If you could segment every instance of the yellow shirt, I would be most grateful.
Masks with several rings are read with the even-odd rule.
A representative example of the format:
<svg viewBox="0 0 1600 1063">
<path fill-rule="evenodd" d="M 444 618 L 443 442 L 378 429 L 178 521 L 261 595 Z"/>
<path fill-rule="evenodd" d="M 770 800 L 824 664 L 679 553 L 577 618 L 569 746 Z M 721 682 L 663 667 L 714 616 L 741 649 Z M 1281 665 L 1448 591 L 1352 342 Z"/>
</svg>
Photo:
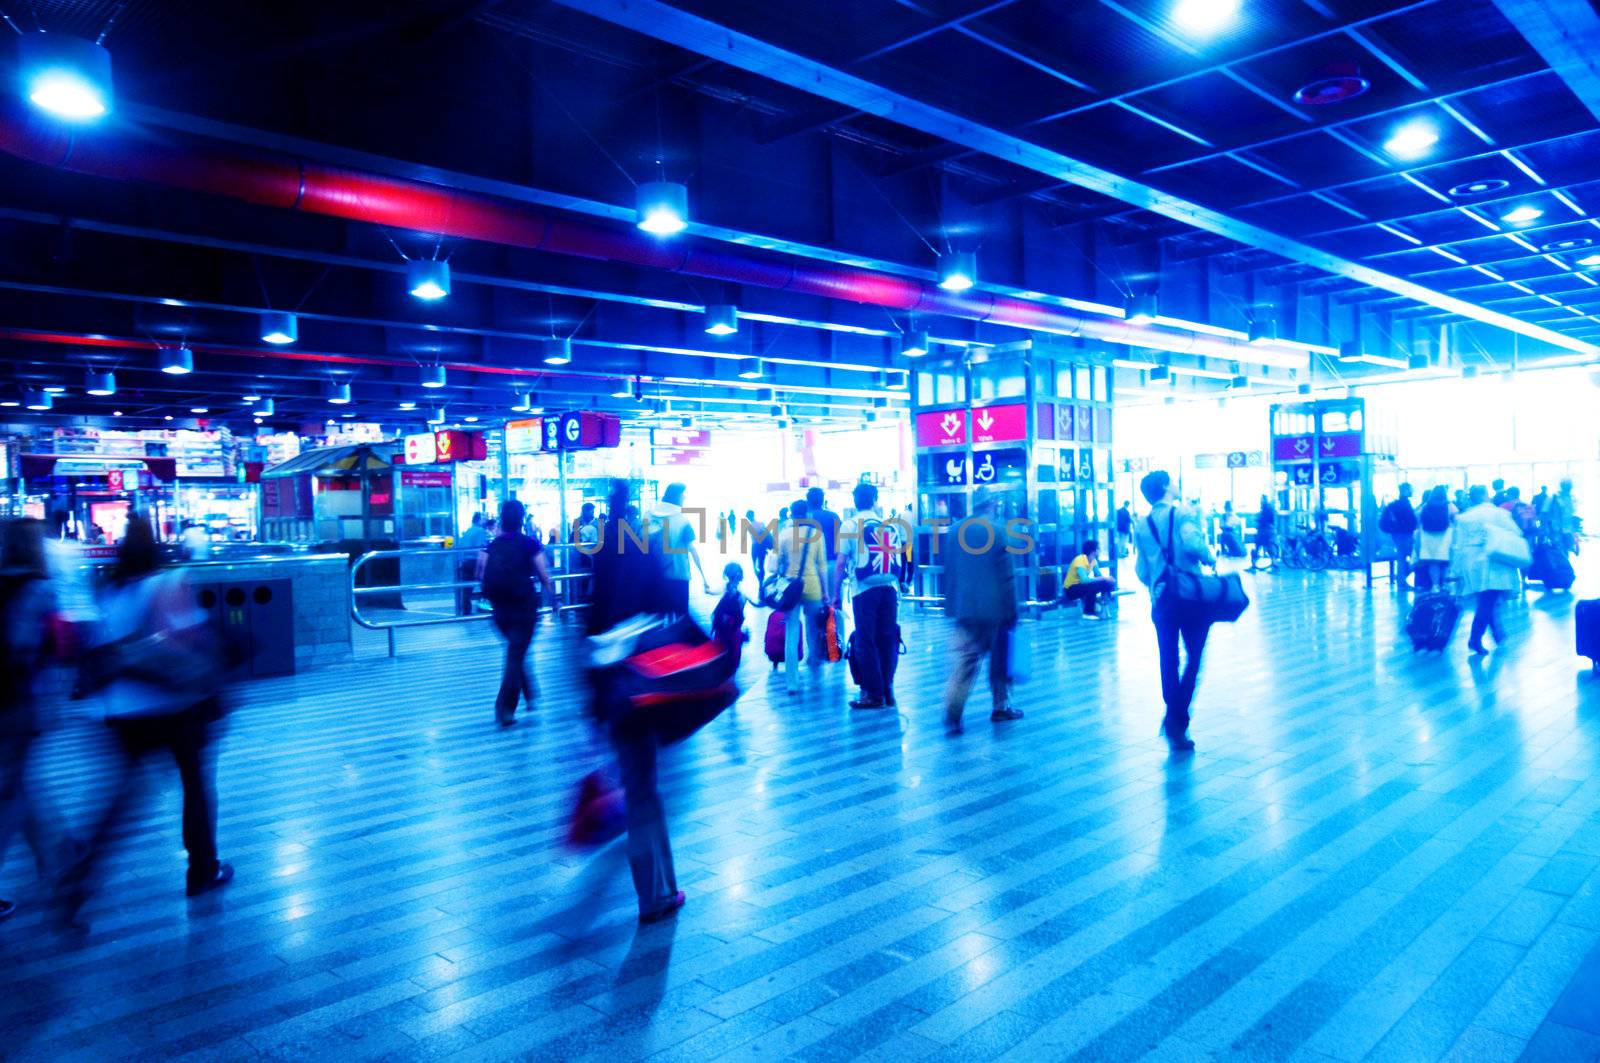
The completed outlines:
<svg viewBox="0 0 1600 1063">
<path fill-rule="evenodd" d="M 1069 588 L 1089 579 L 1096 578 L 1097 567 L 1095 563 L 1090 562 L 1086 555 L 1080 554 L 1070 562 L 1064 586 Z"/>
</svg>

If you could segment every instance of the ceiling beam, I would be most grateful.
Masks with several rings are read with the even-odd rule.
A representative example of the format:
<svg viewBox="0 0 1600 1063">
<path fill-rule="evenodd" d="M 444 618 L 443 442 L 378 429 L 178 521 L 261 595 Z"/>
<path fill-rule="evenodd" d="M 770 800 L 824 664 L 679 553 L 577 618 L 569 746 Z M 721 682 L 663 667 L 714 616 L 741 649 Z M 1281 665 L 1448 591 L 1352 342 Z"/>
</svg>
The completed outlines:
<svg viewBox="0 0 1600 1063">
<path fill-rule="evenodd" d="M 1600 14 L 1589 0 L 1493 0 L 1502 14 L 1565 82 L 1596 118 L 1600 121 Z"/>
<path fill-rule="evenodd" d="M 1055 176 L 1175 220 L 1252 245 L 1296 261 L 1478 321 L 1588 355 L 1600 356 L 1600 348 L 1362 265 L 1201 206 L 1197 204 L 977 122 L 681 10 L 659 0 L 557 0 L 562 4 L 612 23 L 788 85 L 1048 175 Z"/>
</svg>

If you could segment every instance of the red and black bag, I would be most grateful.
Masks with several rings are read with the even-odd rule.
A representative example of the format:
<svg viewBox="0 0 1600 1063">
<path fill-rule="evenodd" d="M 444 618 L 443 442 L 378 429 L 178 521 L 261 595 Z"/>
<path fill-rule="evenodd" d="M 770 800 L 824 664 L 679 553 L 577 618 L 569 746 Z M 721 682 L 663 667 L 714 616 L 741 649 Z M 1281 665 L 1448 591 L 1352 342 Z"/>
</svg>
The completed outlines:
<svg viewBox="0 0 1600 1063">
<path fill-rule="evenodd" d="M 712 720 L 736 700 L 740 692 L 734 680 L 737 662 L 727 648 L 712 638 L 691 618 L 680 616 L 652 627 L 640 634 L 627 658 L 607 669 L 604 678 L 611 724 L 623 729 L 651 729 L 663 745 L 681 741 Z"/>
</svg>

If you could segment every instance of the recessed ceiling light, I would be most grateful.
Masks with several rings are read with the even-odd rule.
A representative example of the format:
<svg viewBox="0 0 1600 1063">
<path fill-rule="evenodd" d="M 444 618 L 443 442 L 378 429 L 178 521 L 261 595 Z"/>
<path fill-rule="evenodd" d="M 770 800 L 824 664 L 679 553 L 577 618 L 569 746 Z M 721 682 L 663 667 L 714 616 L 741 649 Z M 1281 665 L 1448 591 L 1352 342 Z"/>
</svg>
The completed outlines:
<svg viewBox="0 0 1600 1063">
<path fill-rule="evenodd" d="M 476 415 L 468 415 L 463 417 L 463 421 L 470 423 L 476 423 L 480 418 Z"/>
<path fill-rule="evenodd" d="M 206 414 L 210 412 L 208 407 L 202 406 L 196 406 L 190 408 L 189 412 L 193 414 Z"/>
<path fill-rule="evenodd" d="M 1600 254 L 1589 254 L 1577 260 L 1578 265 L 1587 267 L 1600 266 Z"/>
<path fill-rule="evenodd" d="M 1432 122 L 1422 119 L 1416 119 L 1398 127 L 1384 143 L 1384 149 L 1391 155 L 1397 158 L 1408 160 L 1420 158 L 1439 142 L 1439 132 Z"/>
<path fill-rule="evenodd" d="M 1534 221 L 1543 216 L 1543 210 L 1530 205 L 1522 205 L 1511 210 L 1502 216 L 1501 220 L 1510 224 L 1525 224 Z"/>
<path fill-rule="evenodd" d="M 1453 197 L 1462 198 L 1486 195 L 1504 190 L 1509 187 L 1509 182 L 1502 179 L 1481 179 L 1458 184 L 1448 189 L 1448 194 Z"/>
<path fill-rule="evenodd" d="M 418 404 L 414 401 L 407 400 L 405 401 L 401 401 L 398 405 L 399 409 L 404 410 L 415 410 Z"/>
<path fill-rule="evenodd" d="M 1172 10 L 1172 21 L 1187 31 L 1212 34 L 1232 22 L 1238 12 L 1239 0 L 1177 0 Z"/>
<path fill-rule="evenodd" d="M 163 420 L 166 422 L 170 422 L 174 419 L 172 415 L 164 415 Z"/>
<path fill-rule="evenodd" d="M 42 386 L 41 390 L 51 394 L 62 394 L 66 393 L 67 389 L 64 385 L 56 384 L 47 384 Z"/>
<path fill-rule="evenodd" d="M 115 410 L 111 413 L 113 417 L 119 417 L 123 416 L 123 411 L 119 410 Z"/>
</svg>

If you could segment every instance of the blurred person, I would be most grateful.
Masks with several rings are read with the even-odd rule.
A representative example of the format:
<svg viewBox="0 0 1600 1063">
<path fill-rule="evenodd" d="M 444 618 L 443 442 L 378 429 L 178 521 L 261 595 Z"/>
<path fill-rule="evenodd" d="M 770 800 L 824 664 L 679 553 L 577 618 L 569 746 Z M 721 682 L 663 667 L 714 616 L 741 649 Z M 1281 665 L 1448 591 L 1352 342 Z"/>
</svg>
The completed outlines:
<svg viewBox="0 0 1600 1063">
<path fill-rule="evenodd" d="M 1455 510 L 1449 501 L 1447 488 L 1435 486 L 1418 513 L 1418 527 L 1415 537 L 1415 547 L 1418 589 L 1426 591 L 1442 591 L 1445 585 L 1451 554 Z"/>
<path fill-rule="evenodd" d="M 1024 713 L 1010 706 L 1007 647 L 1019 614 L 1013 562 L 1006 531 L 996 520 L 997 499 L 986 486 L 974 491 L 971 516 L 947 530 L 943 549 L 944 577 L 944 602 L 947 616 L 954 620 L 953 668 L 944 695 L 944 724 L 947 735 L 962 734 L 964 708 L 974 681 L 980 657 L 987 656 L 992 709 L 990 719 L 996 722 L 1018 720 Z"/>
<path fill-rule="evenodd" d="M 578 601 L 587 602 L 592 584 L 593 558 L 599 548 L 602 525 L 594 503 L 586 502 L 581 505 L 579 517 L 574 521 L 571 536 L 572 550 L 566 555 L 572 559 L 567 568 L 572 572 L 584 576 L 574 591 Z"/>
<path fill-rule="evenodd" d="M 192 898 L 225 885 L 233 878 L 234 868 L 218 859 L 213 766 L 209 753 L 213 728 L 221 717 L 222 652 L 181 571 L 162 568 L 159 546 L 149 520 L 142 516 L 132 516 L 102 598 L 103 619 L 92 654 L 95 685 L 103 700 L 106 721 L 121 755 L 113 775 L 113 797 L 91 831 L 82 857 L 62 877 L 64 918 L 71 924 L 85 899 L 90 875 L 115 827 L 127 813 L 136 765 L 152 752 L 164 751 L 174 759 L 183 791 L 182 839 L 189 858 L 185 893 Z"/>
<path fill-rule="evenodd" d="M 476 581 L 481 559 L 479 555 L 489 542 L 489 536 L 484 526 L 484 514 L 475 511 L 468 526 L 455 541 L 455 549 L 463 552 L 456 554 L 456 577 L 458 582 Z M 456 615 L 470 615 L 475 611 L 474 598 L 474 589 L 470 587 L 456 588 Z"/>
<path fill-rule="evenodd" d="M 506 642 L 502 677 L 495 703 L 495 717 L 501 728 L 513 725 L 520 695 L 531 712 L 537 697 L 537 685 L 526 662 L 537 626 L 541 589 L 551 586 L 542 545 L 534 537 L 521 533 L 526 513 L 522 503 L 509 499 L 500 506 L 500 533 L 488 544 L 484 556 L 482 586 L 493 612 L 493 622 Z"/>
<path fill-rule="evenodd" d="M 1548 504 L 1545 521 L 1548 531 L 1547 538 L 1566 554 L 1578 554 L 1577 537 L 1580 527 L 1576 512 L 1572 481 L 1564 478 L 1559 484 L 1558 491 Z"/>
<path fill-rule="evenodd" d="M 1221 528 L 1218 540 L 1218 547 L 1223 556 L 1232 557 L 1244 557 L 1245 553 L 1240 529 L 1242 524 L 1234 508 L 1232 501 L 1226 501 L 1221 515 Z"/>
<path fill-rule="evenodd" d="M 48 870 L 38 812 L 26 793 L 26 775 L 30 751 L 40 726 L 36 709 L 36 688 L 51 635 L 50 621 L 55 607 L 44 546 L 45 536 L 42 521 L 15 519 L 0 525 L 0 653 L 0 864 L 4 859 L 12 836 L 20 826 L 42 876 Z M 0 920 L 12 914 L 17 906 L 9 900 L 0 899 Z"/>
<path fill-rule="evenodd" d="M 663 570 L 671 596 L 672 612 L 678 615 L 689 615 L 689 577 L 691 564 L 700 577 L 703 592 L 708 596 L 713 594 L 697 548 L 697 536 L 691 521 L 684 516 L 682 507 L 687 487 L 681 483 L 668 484 L 651 515 L 652 524 L 650 546 Z"/>
<path fill-rule="evenodd" d="M 1256 520 L 1254 544 L 1252 550 L 1252 568 L 1262 559 L 1276 558 L 1277 520 L 1277 512 L 1271 501 L 1270 496 L 1262 494 Z"/>
<path fill-rule="evenodd" d="M 1462 489 L 1458 489 L 1454 493 L 1452 501 L 1457 513 L 1464 512 L 1468 507 L 1468 494 L 1466 490 Z"/>
<path fill-rule="evenodd" d="M 1116 550 L 1118 558 L 1126 558 L 1129 554 L 1132 540 L 1133 518 L 1129 502 L 1125 501 L 1116 512 Z"/>
<path fill-rule="evenodd" d="M 1519 487 L 1508 487 L 1504 493 L 1505 497 L 1499 506 L 1509 514 L 1520 532 L 1527 538 L 1532 538 L 1537 528 L 1537 515 L 1534 507 L 1522 500 Z"/>
<path fill-rule="evenodd" d="M 741 585 L 744 574 L 743 567 L 737 562 L 728 562 L 723 568 L 724 590 L 712 616 L 712 636 L 734 658 L 735 668 L 742 657 L 743 644 L 748 640 L 748 633 L 745 629 L 745 610 L 746 600 L 741 590 Z"/>
<path fill-rule="evenodd" d="M 810 667 L 819 667 L 825 660 L 822 625 L 825 605 L 829 604 L 823 546 L 818 525 L 810 516 L 809 503 L 802 498 L 789 506 L 790 522 L 778 531 L 776 550 L 776 573 L 782 582 L 800 580 L 801 588 L 799 602 L 784 614 L 785 651 L 784 662 L 786 690 L 791 696 L 799 692 L 799 668 L 803 638 Z"/>
<path fill-rule="evenodd" d="M 1139 488 L 1152 508 L 1137 530 L 1137 577 L 1150 589 L 1152 600 L 1152 622 L 1156 630 L 1165 713 L 1161 729 L 1173 752 L 1187 752 L 1195 747 L 1187 735 L 1191 710 L 1210 622 L 1181 612 L 1162 597 L 1170 570 L 1198 573 L 1202 565 L 1215 565 L 1215 559 L 1207 547 L 1197 514 L 1177 503 L 1177 493 L 1167 472 L 1157 469 L 1144 477 Z M 1180 640 L 1187 659 L 1180 662 Z"/>
<path fill-rule="evenodd" d="M 652 923 L 671 916 L 681 908 L 687 898 L 677 887 L 665 814 L 657 783 L 657 737 L 655 732 L 613 712 L 600 670 L 590 672 L 598 717 L 606 724 L 615 751 L 625 795 L 629 863 L 637 896 L 640 923 Z M 626 480 L 613 482 L 602 546 L 595 556 L 593 599 L 584 621 L 591 641 L 607 635 L 642 614 L 669 613 L 676 605 L 677 588 L 669 588 L 662 567 L 646 545 Z"/>
<path fill-rule="evenodd" d="M 764 576 L 767 558 L 772 546 L 772 537 L 767 527 L 757 523 L 754 509 L 747 511 L 745 517 L 751 552 L 752 576 L 758 591 Z"/>
<path fill-rule="evenodd" d="M 901 641 L 898 614 L 899 587 L 905 582 L 906 550 L 910 523 L 885 517 L 878 505 L 879 491 L 874 484 L 859 481 L 853 489 L 852 498 L 856 512 L 839 530 L 839 548 L 833 574 L 833 598 L 842 602 L 847 583 L 853 583 L 854 631 L 850 634 L 852 667 L 860 679 L 860 696 L 849 704 L 852 709 L 867 710 L 895 705 L 894 679 L 897 669 Z"/>
<path fill-rule="evenodd" d="M 1380 515 L 1379 530 L 1390 537 L 1395 550 L 1396 560 L 1396 584 L 1403 587 L 1409 585 L 1412 552 L 1417 532 L 1418 518 L 1412 503 L 1413 488 L 1410 483 L 1401 483 L 1398 497 L 1387 505 Z"/>
<path fill-rule="evenodd" d="M 1080 552 L 1069 564 L 1063 589 L 1063 600 L 1068 602 L 1081 601 L 1084 619 L 1100 620 L 1099 607 L 1108 601 L 1115 588 L 1115 581 L 1105 575 L 1099 566 L 1099 543 L 1093 539 L 1083 542 Z"/>
<path fill-rule="evenodd" d="M 202 560 L 209 554 L 211 547 L 211 539 L 208 531 L 200 521 L 190 520 L 185 522 L 180 537 L 180 546 L 185 557 L 191 560 Z"/>
<path fill-rule="evenodd" d="M 1550 501 L 1550 495 L 1547 486 L 1541 485 L 1537 493 L 1531 500 L 1531 504 L 1534 508 L 1536 519 L 1542 521 L 1547 507 Z"/>
<path fill-rule="evenodd" d="M 44 545 L 49 579 L 56 603 L 53 625 L 52 642 L 58 657 L 75 661 L 82 646 L 92 637 L 92 630 L 99 617 L 81 545 L 67 534 L 70 518 L 66 510 L 57 509 L 52 516 L 52 530 Z M 74 696 L 82 696 L 81 681 L 74 688 Z"/>
<path fill-rule="evenodd" d="M 830 571 L 836 559 L 841 521 L 840 516 L 826 507 L 824 490 L 819 487 L 813 487 L 808 490 L 806 498 L 809 518 L 820 526 L 826 562 Z"/>
<path fill-rule="evenodd" d="M 1498 603 L 1509 593 L 1521 589 L 1520 568 L 1502 561 L 1506 549 L 1523 540 L 1509 513 L 1491 502 L 1488 492 L 1482 486 L 1473 486 L 1469 493 L 1469 507 L 1456 519 L 1452 547 L 1452 569 L 1459 582 L 1459 592 L 1463 597 L 1472 596 L 1476 601 L 1468 643 L 1471 654 L 1487 653 L 1481 638 L 1488 631 L 1498 646 L 1505 641 L 1504 630 L 1497 614 Z"/>
<path fill-rule="evenodd" d="M 1504 480 L 1498 478 L 1492 481 L 1492 495 L 1490 500 L 1494 506 L 1501 506 L 1506 499 L 1506 489 Z M 1471 508 L 1470 493 L 1469 494 L 1469 506 L 1466 508 Z"/>
</svg>

